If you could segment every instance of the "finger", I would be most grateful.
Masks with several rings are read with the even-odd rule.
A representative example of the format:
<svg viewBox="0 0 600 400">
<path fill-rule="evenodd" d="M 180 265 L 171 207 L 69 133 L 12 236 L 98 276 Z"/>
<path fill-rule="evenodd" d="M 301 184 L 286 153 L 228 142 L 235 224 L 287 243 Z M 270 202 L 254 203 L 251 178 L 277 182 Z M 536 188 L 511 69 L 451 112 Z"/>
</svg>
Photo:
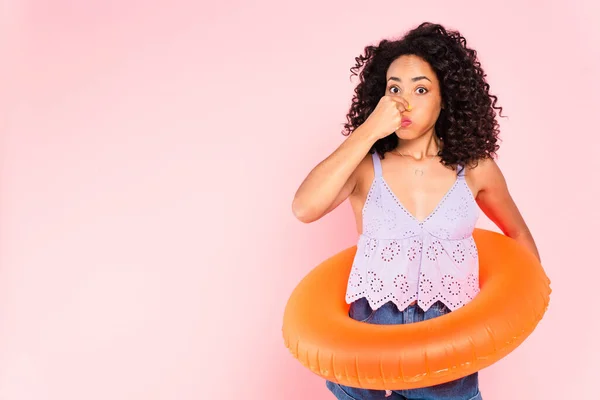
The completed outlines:
<svg viewBox="0 0 600 400">
<path fill-rule="evenodd" d="M 404 103 L 398 102 L 396 104 L 397 110 L 401 113 L 407 110 L 408 109 L 408 105 Z"/>
<path fill-rule="evenodd" d="M 407 100 L 402 97 L 392 97 L 392 98 L 396 103 L 397 105 L 402 104 L 403 108 L 404 109 L 400 111 L 408 110 L 409 112 L 412 108 L 412 107 L 408 102 Z"/>
</svg>

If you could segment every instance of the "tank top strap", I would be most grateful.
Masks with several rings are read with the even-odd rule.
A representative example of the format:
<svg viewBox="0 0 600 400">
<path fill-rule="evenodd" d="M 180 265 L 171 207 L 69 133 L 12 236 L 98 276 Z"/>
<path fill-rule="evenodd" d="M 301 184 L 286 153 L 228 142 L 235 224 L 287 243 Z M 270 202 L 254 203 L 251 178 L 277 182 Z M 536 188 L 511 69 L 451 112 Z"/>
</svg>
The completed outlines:
<svg viewBox="0 0 600 400">
<path fill-rule="evenodd" d="M 464 178 L 465 174 L 466 168 L 464 165 L 460 164 L 457 165 L 457 169 L 458 173 L 457 176 L 461 178 Z"/>
<path fill-rule="evenodd" d="M 381 177 L 382 175 L 382 173 L 381 160 L 376 150 L 372 155 L 374 170 L 375 177 Z"/>
</svg>

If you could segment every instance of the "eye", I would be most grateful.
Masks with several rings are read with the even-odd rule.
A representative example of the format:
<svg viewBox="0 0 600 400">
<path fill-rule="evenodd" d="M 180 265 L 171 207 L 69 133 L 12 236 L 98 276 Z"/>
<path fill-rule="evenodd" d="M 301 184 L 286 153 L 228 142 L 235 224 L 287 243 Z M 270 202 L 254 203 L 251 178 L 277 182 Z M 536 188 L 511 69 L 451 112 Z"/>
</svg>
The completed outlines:
<svg viewBox="0 0 600 400">
<path fill-rule="evenodd" d="M 396 86 L 391 86 L 393 87 L 389 87 L 391 88 L 389 89 L 391 93 L 396 94 L 400 93 L 400 89 Z M 397 91 L 395 92 L 392 90 L 397 89 Z"/>
<path fill-rule="evenodd" d="M 423 92 L 418 93 L 420 94 L 424 94 L 428 92 L 428 90 L 424 87 L 421 87 L 417 88 L 417 91 L 421 90 L 422 88 Z"/>
</svg>

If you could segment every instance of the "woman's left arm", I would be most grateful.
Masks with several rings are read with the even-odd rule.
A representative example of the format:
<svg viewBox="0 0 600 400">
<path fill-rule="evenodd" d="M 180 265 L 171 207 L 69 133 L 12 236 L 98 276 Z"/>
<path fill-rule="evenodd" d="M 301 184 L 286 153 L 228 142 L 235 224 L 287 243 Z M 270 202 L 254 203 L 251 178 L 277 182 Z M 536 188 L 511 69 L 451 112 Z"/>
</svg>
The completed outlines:
<svg viewBox="0 0 600 400">
<path fill-rule="evenodd" d="M 532 252 L 541 261 L 536 245 L 530 231 L 509 192 L 506 181 L 500 169 L 493 159 L 487 158 L 480 161 L 477 167 L 470 171 L 469 177 L 477 191 L 476 201 L 481 209 L 490 220 L 495 223 L 502 232 L 507 236 L 516 240 Z"/>
</svg>

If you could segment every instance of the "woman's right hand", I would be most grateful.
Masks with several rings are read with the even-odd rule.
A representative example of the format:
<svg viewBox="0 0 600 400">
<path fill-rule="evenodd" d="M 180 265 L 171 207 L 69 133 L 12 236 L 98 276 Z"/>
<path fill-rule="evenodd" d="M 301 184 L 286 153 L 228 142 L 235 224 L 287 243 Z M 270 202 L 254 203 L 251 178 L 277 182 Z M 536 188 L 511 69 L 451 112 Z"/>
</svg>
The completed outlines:
<svg viewBox="0 0 600 400">
<path fill-rule="evenodd" d="M 374 136 L 377 140 L 385 137 L 397 131 L 401 127 L 402 112 L 411 110 L 411 109 L 407 101 L 403 98 L 399 96 L 385 95 L 379 101 L 376 107 L 363 124 Z"/>
</svg>

